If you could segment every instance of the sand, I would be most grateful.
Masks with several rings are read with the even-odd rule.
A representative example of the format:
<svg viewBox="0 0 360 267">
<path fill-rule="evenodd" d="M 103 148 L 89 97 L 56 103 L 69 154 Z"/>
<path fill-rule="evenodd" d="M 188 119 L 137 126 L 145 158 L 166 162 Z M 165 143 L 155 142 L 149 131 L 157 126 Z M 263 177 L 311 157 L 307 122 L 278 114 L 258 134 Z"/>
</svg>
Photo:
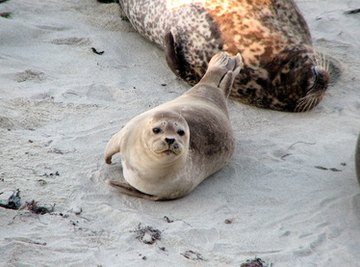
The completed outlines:
<svg viewBox="0 0 360 267">
<path fill-rule="evenodd" d="M 107 140 L 133 116 L 184 93 L 189 87 L 175 77 L 166 64 L 163 52 L 136 33 L 128 22 L 121 19 L 119 7 L 115 4 L 101 4 L 93 0 L 42 1 L 38 0 L 11 0 L 0 4 L 0 12 L 11 12 L 9 19 L 0 16 L 0 193 L 18 189 L 23 203 L 35 200 L 42 206 L 49 207 L 55 204 L 54 211 L 43 215 L 34 213 L 25 208 L 21 210 L 0 209 L 0 266 L 239 266 L 248 259 L 259 257 L 271 266 L 360 266 L 360 194 L 354 166 L 354 154 L 356 139 L 360 129 L 360 92 L 359 85 L 360 63 L 360 14 L 343 14 L 348 10 L 360 8 L 360 1 L 296 1 L 310 26 L 316 48 L 336 59 L 343 72 L 338 81 L 329 88 L 323 101 L 311 112 L 299 114 L 284 113 L 255 108 L 230 101 L 229 107 L 235 133 L 237 147 L 234 157 L 224 169 L 204 182 L 189 195 L 179 200 L 164 202 L 153 202 L 122 195 L 105 183 L 105 178 L 116 174 L 118 163 L 110 166 L 104 164 L 103 153 Z M 94 53 L 92 47 L 98 52 L 105 51 L 102 55 Z"/>
</svg>

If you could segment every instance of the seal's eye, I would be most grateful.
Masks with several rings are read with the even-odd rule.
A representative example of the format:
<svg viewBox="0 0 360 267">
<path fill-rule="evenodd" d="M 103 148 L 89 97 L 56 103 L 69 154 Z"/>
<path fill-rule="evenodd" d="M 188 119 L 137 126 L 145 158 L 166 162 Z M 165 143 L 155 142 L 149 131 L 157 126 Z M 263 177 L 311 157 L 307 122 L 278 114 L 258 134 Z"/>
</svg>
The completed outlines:
<svg viewBox="0 0 360 267">
<path fill-rule="evenodd" d="M 316 66 L 311 68 L 313 76 L 312 74 L 312 76 L 309 80 L 308 91 L 312 89 L 316 86 L 318 79 L 319 75 L 318 68 Z"/>
<path fill-rule="evenodd" d="M 159 134 L 161 131 L 161 129 L 157 127 L 156 127 L 152 129 L 153 133 L 155 134 Z"/>
<path fill-rule="evenodd" d="M 177 133 L 179 136 L 182 136 L 186 133 L 182 130 L 178 130 Z"/>
</svg>

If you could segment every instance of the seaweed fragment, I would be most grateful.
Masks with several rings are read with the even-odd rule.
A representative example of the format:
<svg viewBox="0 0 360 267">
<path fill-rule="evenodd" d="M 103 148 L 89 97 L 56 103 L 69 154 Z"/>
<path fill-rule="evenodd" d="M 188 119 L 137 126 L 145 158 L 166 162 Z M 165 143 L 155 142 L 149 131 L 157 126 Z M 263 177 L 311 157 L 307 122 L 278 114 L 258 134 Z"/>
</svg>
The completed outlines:
<svg viewBox="0 0 360 267">
<path fill-rule="evenodd" d="M 10 12 L 0 12 L 0 17 L 7 18 L 7 19 L 11 18 L 12 13 Z"/>
<path fill-rule="evenodd" d="M 137 239 L 146 244 L 154 244 L 157 240 L 161 240 L 161 231 L 150 226 L 147 226 L 143 227 L 140 222 L 138 226 L 134 231 L 131 231 L 136 233 L 136 239 Z"/>
<path fill-rule="evenodd" d="M 260 258 L 255 257 L 254 259 L 250 259 L 246 260 L 246 262 L 241 264 L 240 267 L 270 267 L 272 266 L 271 262 L 270 264 L 266 264 L 265 261 L 264 261 Z"/>
<path fill-rule="evenodd" d="M 33 213 L 43 215 L 48 213 L 52 213 L 54 210 L 55 204 L 54 204 L 49 207 L 41 206 L 39 206 L 35 200 L 30 201 L 32 202 L 26 202 L 26 208 Z"/>
</svg>

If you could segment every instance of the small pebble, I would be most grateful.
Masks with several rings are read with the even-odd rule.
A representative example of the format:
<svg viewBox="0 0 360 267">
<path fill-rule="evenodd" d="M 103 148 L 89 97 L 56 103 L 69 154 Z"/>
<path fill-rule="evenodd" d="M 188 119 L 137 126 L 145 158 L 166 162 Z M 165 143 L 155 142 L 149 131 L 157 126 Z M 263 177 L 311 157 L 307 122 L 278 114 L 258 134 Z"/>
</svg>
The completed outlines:
<svg viewBox="0 0 360 267">
<path fill-rule="evenodd" d="M 142 238 L 142 241 L 147 244 L 151 244 L 153 243 L 153 239 L 151 235 L 152 234 L 147 233 L 146 232 Z"/>
<path fill-rule="evenodd" d="M 80 215 L 82 212 L 82 208 L 80 207 L 75 207 L 71 209 L 73 210 L 71 211 L 73 211 L 75 215 Z"/>
</svg>

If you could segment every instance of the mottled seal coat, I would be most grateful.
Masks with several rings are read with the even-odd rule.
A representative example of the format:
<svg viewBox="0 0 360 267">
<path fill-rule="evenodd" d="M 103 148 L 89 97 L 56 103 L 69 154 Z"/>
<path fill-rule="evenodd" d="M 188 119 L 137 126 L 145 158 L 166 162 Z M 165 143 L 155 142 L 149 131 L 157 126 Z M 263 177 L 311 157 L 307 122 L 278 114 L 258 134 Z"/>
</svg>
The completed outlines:
<svg viewBox="0 0 360 267">
<path fill-rule="evenodd" d="M 244 68 L 235 81 L 231 93 L 232 98 L 242 102 L 260 107 L 284 111 L 307 111 L 317 105 L 322 98 L 329 82 L 329 73 L 319 65 L 317 56 L 312 46 L 311 36 L 308 27 L 297 6 L 292 0 L 149 0 L 119 0 L 120 6 L 135 29 L 141 34 L 164 49 L 169 67 L 180 77 L 192 85 L 198 82 L 206 70 L 208 61 L 217 51 L 222 50 L 234 55 L 240 53 L 244 62 Z"/>
<path fill-rule="evenodd" d="M 240 55 L 230 57 L 222 52 L 215 55 L 211 60 L 207 71 L 199 83 L 181 96 L 173 100 L 156 107 L 133 118 L 116 134 L 109 141 L 105 150 L 105 160 L 109 165 L 113 155 L 120 152 L 122 161 L 123 173 L 126 182 L 112 181 L 110 183 L 120 188 L 122 192 L 132 195 L 156 200 L 165 199 L 173 199 L 181 197 L 190 192 L 207 177 L 221 169 L 232 156 L 234 149 L 234 137 L 228 114 L 226 100 L 235 78 L 243 64 Z"/>
</svg>

